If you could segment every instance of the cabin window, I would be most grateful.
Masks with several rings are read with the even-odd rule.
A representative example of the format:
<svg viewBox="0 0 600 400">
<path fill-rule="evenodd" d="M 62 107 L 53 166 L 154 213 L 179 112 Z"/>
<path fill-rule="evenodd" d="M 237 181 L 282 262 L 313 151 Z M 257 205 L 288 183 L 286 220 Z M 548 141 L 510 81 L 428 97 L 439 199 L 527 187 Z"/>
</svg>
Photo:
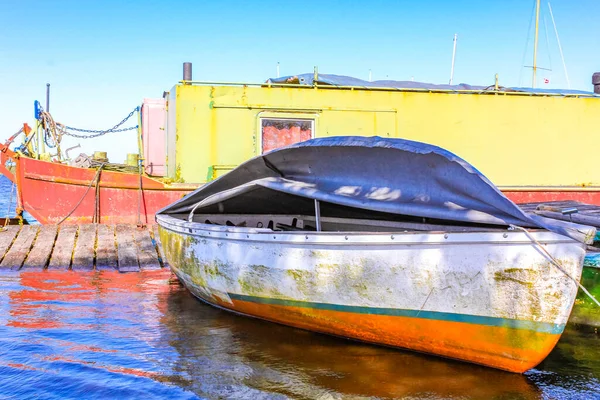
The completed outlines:
<svg viewBox="0 0 600 400">
<path fill-rule="evenodd" d="M 308 140 L 314 137 L 314 120 L 310 119 L 288 119 L 266 118 L 261 118 L 262 149 L 262 153 L 299 142 Z"/>
</svg>

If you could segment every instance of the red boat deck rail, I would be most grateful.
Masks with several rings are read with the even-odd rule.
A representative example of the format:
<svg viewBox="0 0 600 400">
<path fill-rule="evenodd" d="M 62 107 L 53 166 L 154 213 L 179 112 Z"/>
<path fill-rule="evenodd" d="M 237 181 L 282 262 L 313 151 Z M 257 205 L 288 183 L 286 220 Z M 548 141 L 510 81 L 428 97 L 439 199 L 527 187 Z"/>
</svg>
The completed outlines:
<svg viewBox="0 0 600 400">
<path fill-rule="evenodd" d="M 10 225 L 0 231 L 0 270 L 24 271 L 29 270 L 79 270 L 83 271 L 102 270 L 112 270 L 122 272 L 134 272 L 160 269 L 166 267 L 156 226 L 148 228 L 139 228 L 134 225 L 120 224 L 114 225 L 83 224 L 79 225 Z"/>
</svg>

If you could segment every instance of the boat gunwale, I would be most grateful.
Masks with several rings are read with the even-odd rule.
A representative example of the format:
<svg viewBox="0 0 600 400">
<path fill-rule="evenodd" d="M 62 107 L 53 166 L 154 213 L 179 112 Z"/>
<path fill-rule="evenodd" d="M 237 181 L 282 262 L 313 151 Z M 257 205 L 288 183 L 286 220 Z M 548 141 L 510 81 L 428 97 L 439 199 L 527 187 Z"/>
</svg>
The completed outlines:
<svg viewBox="0 0 600 400">
<path fill-rule="evenodd" d="M 412 231 L 402 232 L 395 231 L 381 232 L 360 232 L 356 231 L 344 232 L 300 231 L 276 231 L 266 228 L 254 228 L 227 226 L 185 221 L 168 215 L 161 214 L 156 216 L 156 222 L 161 227 L 183 235 L 222 240 L 240 240 L 248 242 L 263 242 L 293 244 L 348 245 L 389 245 L 394 244 L 417 245 L 488 244 L 534 244 L 531 239 L 525 232 L 513 230 L 481 232 Z M 527 231 L 541 244 L 575 244 L 585 247 L 585 245 L 562 235 L 541 229 L 534 228 Z"/>
</svg>

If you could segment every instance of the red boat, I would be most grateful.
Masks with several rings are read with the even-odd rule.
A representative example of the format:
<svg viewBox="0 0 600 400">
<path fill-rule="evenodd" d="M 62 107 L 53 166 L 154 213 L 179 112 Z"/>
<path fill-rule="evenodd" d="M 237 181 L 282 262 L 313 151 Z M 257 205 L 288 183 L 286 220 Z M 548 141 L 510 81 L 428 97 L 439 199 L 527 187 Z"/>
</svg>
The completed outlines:
<svg viewBox="0 0 600 400">
<path fill-rule="evenodd" d="M 190 185 L 167 184 L 147 176 L 138 174 L 82 168 L 20 156 L 4 145 L 0 150 L 0 172 L 17 185 L 17 207 L 26 210 L 38 221 L 43 224 L 55 224 L 63 222 L 71 224 L 96 222 L 105 224 L 128 223 L 153 224 L 156 211 L 177 200 L 198 186 Z M 15 166 L 9 169 L 7 162 Z"/>
<path fill-rule="evenodd" d="M 164 182 L 160 177 L 165 175 L 165 151 L 164 144 L 165 104 L 163 99 L 144 99 L 141 111 L 139 152 L 144 158 L 144 168 L 135 161 L 134 165 L 110 164 L 107 159 L 98 160 L 85 156 L 88 162 L 72 165 L 63 160 L 59 162 L 49 160 L 38 147 L 39 143 L 46 143 L 50 136 L 54 135 L 54 145 L 60 155 L 60 137 L 56 133 L 65 133 L 65 126 L 54 122 L 49 113 L 43 111 L 36 101 L 37 133 L 26 124 L 0 148 L 0 172 L 15 184 L 17 195 L 17 214 L 25 210 L 42 224 L 70 224 L 91 223 L 114 224 L 120 223 L 135 224 L 155 224 L 154 216 L 157 211 L 177 200 L 198 187 L 198 184 L 173 184 Z M 24 143 L 15 150 L 8 148 L 22 132 L 25 138 Z M 101 133 L 112 132 L 139 111 L 137 107 L 118 125 L 112 129 Z M 121 128 L 116 131 L 137 130 L 138 125 L 128 128 Z M 43 132 L 47 136 L 42 139 L 35 135 Z"/>
</svg>

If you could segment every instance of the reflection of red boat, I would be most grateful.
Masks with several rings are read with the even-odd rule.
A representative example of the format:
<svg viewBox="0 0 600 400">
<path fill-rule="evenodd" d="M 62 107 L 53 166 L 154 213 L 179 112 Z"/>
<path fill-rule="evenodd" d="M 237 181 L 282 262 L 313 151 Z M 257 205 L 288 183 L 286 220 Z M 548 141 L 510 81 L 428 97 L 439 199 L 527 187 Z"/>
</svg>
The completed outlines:
<svg viewBox="0 0 600 400">
<path fill-rule="evenodd" d="M 169 185 L 147 176 L 142 176 L 140 189 L 140 174 L 109 171 L 100 171 L 96 186 L 96 169 L 81 168 L 24 157 L 19 157 L 6 147 L 0 149 L 0 172 L 17 185 L 18 201 L 19 206 L 27 211 L 42 224 L 50 224 L 57 223 L 66 218 L 65 223 L 92 223 L 96 214 L 96 221 L 102 223 L 154 223 L 154 215 L 156 211 L 179 199 L 196 187 L 189 185 Z M 15 165 L 13 172 L 6 167 L 7 161 L 13 161 Z"/>
</svg>

